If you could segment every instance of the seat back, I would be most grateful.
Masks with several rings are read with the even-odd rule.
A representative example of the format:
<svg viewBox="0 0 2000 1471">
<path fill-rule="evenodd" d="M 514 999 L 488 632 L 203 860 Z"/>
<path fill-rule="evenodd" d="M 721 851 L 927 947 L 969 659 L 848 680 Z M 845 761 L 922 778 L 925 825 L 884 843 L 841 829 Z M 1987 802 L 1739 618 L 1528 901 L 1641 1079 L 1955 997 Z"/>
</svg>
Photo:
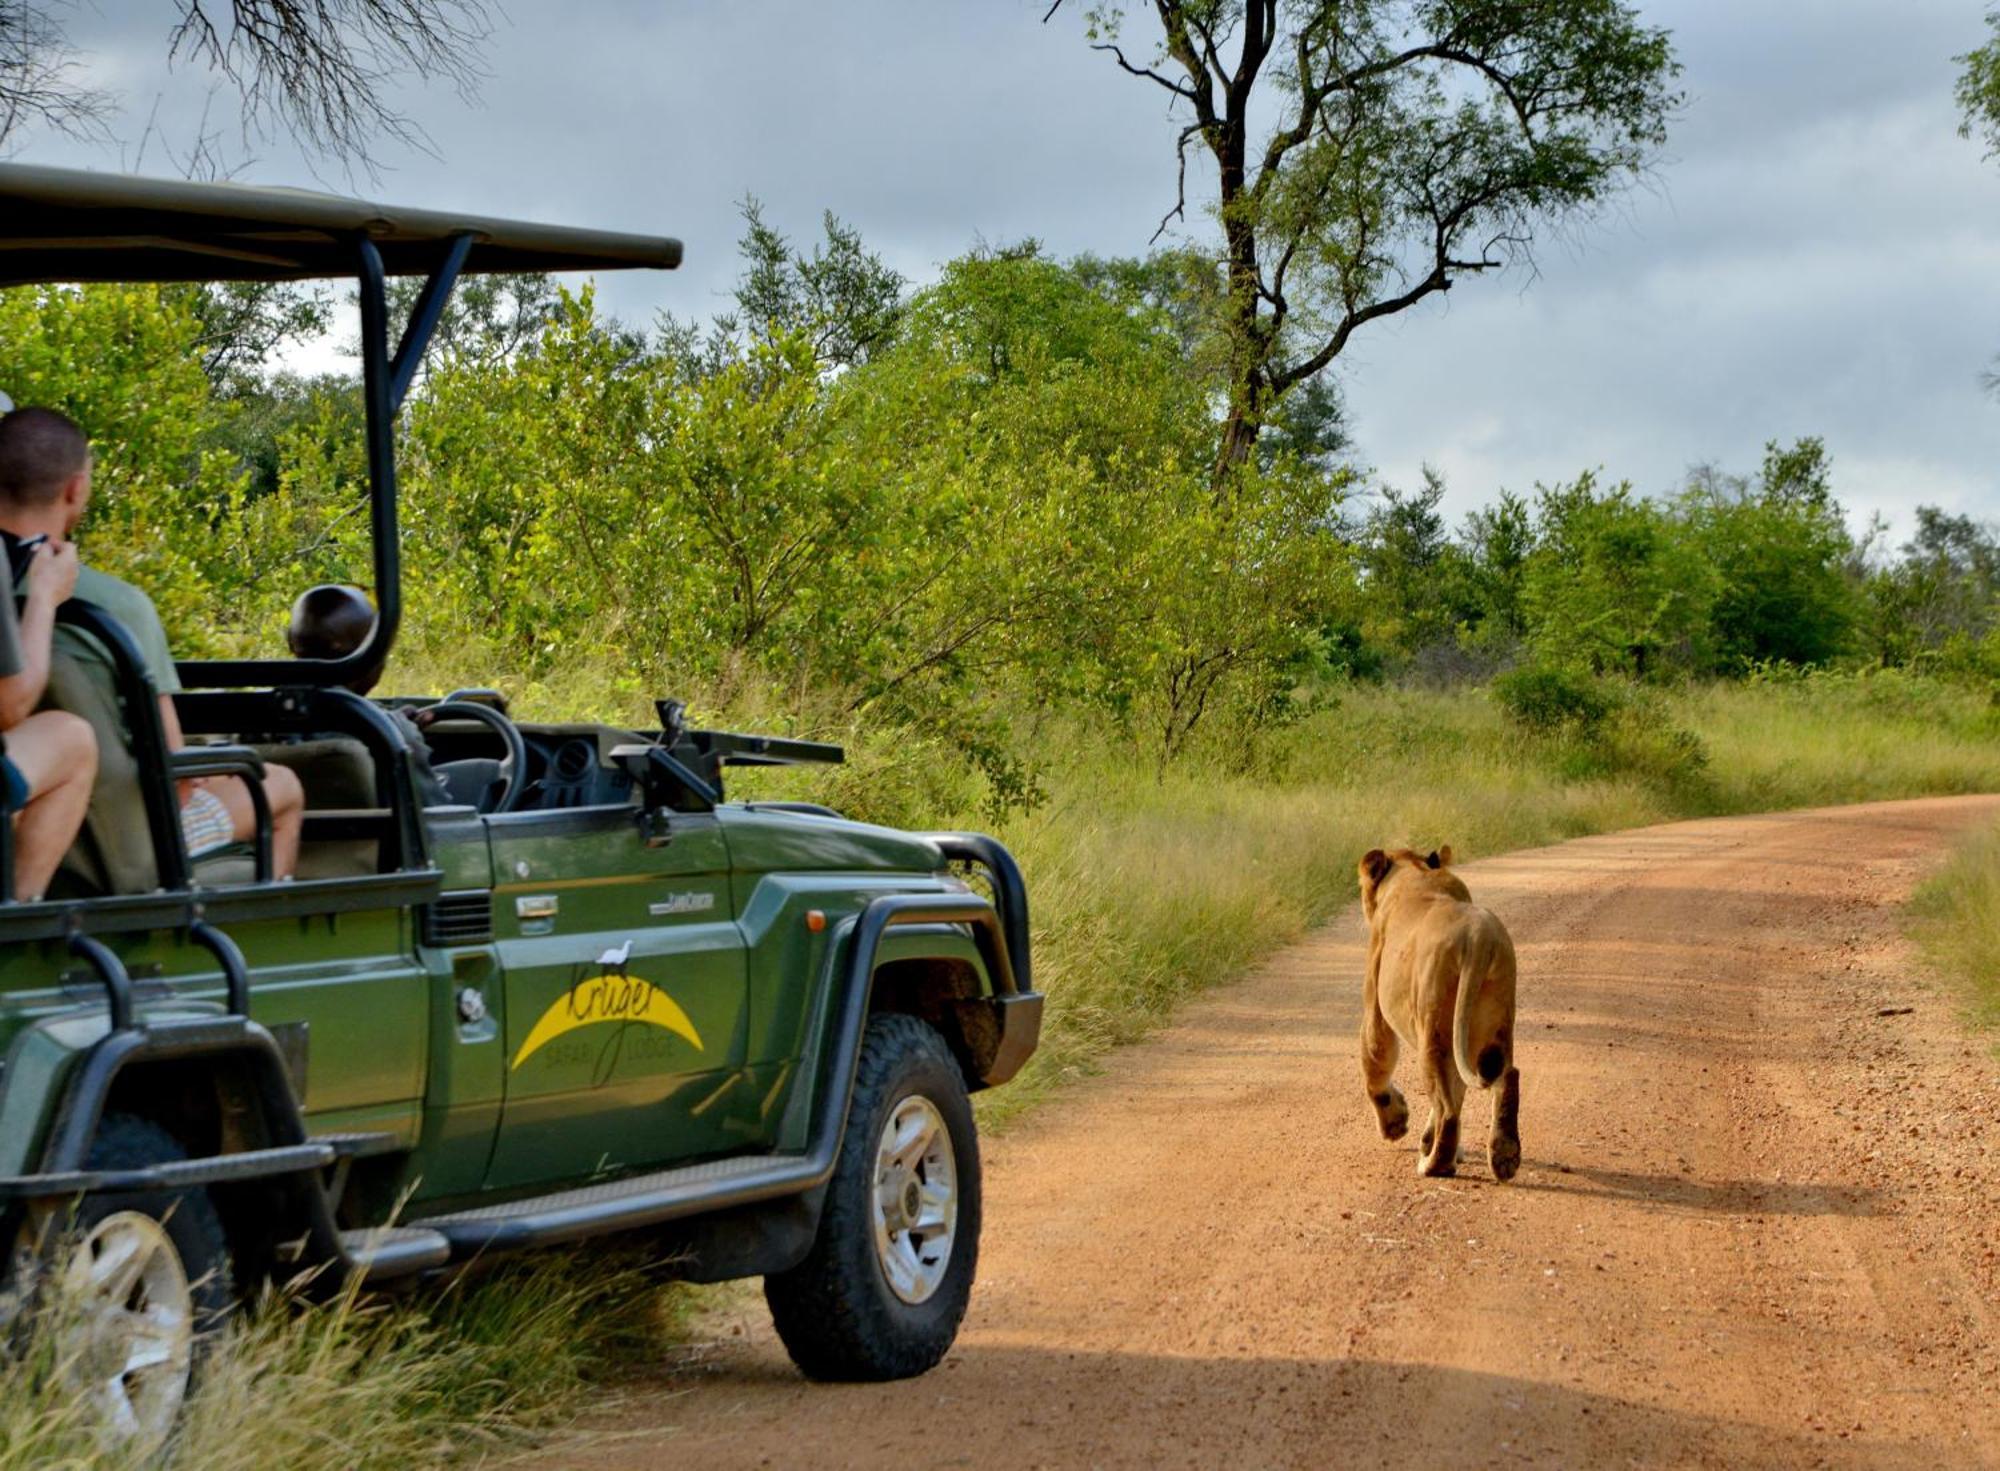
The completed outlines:
<svg viewBox="0 0 2000 1471">
<path fill-rule="evenodd" d="M 57 883 L 62 890 L 96 893 L 144 893 L 159 887 L 160 878 L 138 763 L 133 754 L 125 719 L 103 665 L 79 659 L 59 648 L 52 654 L 43 707 L 65 710 L 87 721 L 96 737 L 99 755 L 97 775 L 80 834 L 59 866 Z"/>
</svg>

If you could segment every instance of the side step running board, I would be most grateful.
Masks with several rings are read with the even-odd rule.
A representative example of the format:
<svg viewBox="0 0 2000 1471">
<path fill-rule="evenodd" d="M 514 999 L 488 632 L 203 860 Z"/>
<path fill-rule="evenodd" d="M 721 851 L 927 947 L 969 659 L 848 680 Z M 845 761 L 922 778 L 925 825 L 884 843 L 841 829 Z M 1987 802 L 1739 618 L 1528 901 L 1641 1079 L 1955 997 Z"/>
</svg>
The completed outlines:
<svg viewBox="0 0 2000 1471">
<path fill-rule="evenodd" d="M 348 1230 L 339 1233 L 340 1244 L 350 1267 L 368 1281 L 378 1281 L 408 1275 L 444 1265 L 452 1255 L 451 1245 L 441 1234 L 415 1227 L 406 1226 Z"/>
<path fill-rule="evenodd" d="M 726 1204 L 746 1204 L 809 1189 L 822 1173 L 806 1155 L 759 1156 L 714 1161 L 410 1222 L 410 1227 L 435 1233 L 449 1243 L 453 1256 L 560 1243 L 602 1233 L 655 1225 Z"/>
</svg>

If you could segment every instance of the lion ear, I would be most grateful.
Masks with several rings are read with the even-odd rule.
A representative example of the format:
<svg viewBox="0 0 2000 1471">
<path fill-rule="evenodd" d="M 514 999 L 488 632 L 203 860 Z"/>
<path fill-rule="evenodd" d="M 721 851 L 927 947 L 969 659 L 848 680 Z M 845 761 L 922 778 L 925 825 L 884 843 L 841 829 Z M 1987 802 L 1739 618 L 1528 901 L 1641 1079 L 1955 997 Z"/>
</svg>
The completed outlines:
<svg viewBox="0 0 2000 1471">
<path fill-rule="evenodd" d="M 1379 849 L 1373 849 L 1364 855 L 1360 864 L 1360 869 L 1367 877 L 1370 883 L 1379 884 L 1393 865 L 1391 860 L 1385 852 Z"/>
<path fill-rule="evenodd" d="M 1441 859 L 1439 851 L 1433 849 L 1426 857 L 1424 861 L 1429 868 L 1435 870 L 1441 866 Z"/>
<path fill-rule="evenodd" d="M 1454 857 L 1452 848 L 1448 845 L 1442 845 L 1437 852 L 1438 866 L 1447 867 L 1453 863 Z"/>
</svg>

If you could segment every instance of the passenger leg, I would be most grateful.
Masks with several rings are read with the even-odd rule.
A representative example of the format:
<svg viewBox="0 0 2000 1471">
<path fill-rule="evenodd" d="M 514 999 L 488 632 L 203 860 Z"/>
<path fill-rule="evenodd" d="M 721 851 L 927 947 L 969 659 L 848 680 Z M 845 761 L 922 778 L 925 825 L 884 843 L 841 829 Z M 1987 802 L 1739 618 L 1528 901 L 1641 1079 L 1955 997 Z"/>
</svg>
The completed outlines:
<svg viewBox="0 0 2000 1471">
<path fill-rule="evenodd" d="M 26 901 L 40 898 L 81 828 L 97 772 L 99 752 L 91 726 L 76 715 L 54 710 L 35 713 L 6 733 L 6 755 L 20 772 L 30 791 L 26 806 L 15 816 L 14 897 Z"/>
<path fill-rule="evenodd" d="M 296 872 L 305 795 L 296 773 L 282 766 L 267 766 L 264 787 L 272 818 L 272 862 L 274 878 L 290 878 Z M 211 777 L 198 779 L 194 784 L 208 791 L 223 803 L 232 823 L 234 837 L 239 841 L 250 841 L 255 835 L 255 810 L 240 777 Z"/>
</svg>

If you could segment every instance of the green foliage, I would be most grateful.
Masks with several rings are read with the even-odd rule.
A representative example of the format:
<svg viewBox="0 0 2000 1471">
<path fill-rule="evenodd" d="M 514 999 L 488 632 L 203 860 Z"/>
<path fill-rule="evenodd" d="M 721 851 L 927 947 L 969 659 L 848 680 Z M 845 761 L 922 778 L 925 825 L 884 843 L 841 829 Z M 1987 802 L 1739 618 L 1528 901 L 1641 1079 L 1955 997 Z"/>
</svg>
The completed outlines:
<svg viewBox="0 0 2000 1471">
<path fill-rule="evenodd" d="M 1921 885 L 1910 905 L 1910 929 L 1934 968 L 1962 995 L 1973 1018 L 1989 1028 L 2000 1027 L 2000 828 L 1988 827 L 1976 831 L 1959 844 L 1943 867 Z"/>
<path fill-rule="evenodd" d="M 1668 671 L 1702 669 L 1709 654 L 1710 615 L 1718 590 L 1717 574 L 1664 507 L 1633 494 L 1629 483 L 1603 489 L 1589 471 L 1573 482 L 1539 490 L 1538 546 L 1523 570 L 1521 606 L 1533 648 L 1546 660 L 1643 678 Z"/>
<path fill-rule="evenodd" d="M 209 562 L 211 530 L 234 509 L 241 488 L 231 458 L 210 446 L 230 417 L 202 368 L 202 324 L 183 294 L 154 286 L 20 287 L 0 293 L 0 342 L 7 344 L 7 390 L 18 403 L 53 407 L 73 416 L 91 435 L 96 465 L 88 554 L 99 566 L 151 589 L 172 638 L 189 653 L 214 649 L 226 639 L 215 623 L 216 609 L 228 605 L 232 589 Z"/>
<path fill-rule="evenodd" d="M 1955 99 L 1961 114 L 1960 135 L 1969 138 L 1977 135 L 1986 145 L 1989 157 L 2000 152 L 2000 10 L 1988 11 L 1985 19 L 1990 36 L 1985 44 L 1955 58 L 1961 70 L 1955 88 Z"/>
<path fill-rule="evenodd" d="M 1616 778 L 1648 780 L 1676 790 L 1698 782 L 1710 758 L 1698 734 L 1673 724 L 1658 693 L 1555 667 L 1531 666 L 1509 672 L 1492 681 L 1491 694 L 1510 722 L 1539 743 L 1558 771 L 1571 780 Z"/>
<path fill-rule="evenodd" d="M 738 312 L 717 321 L 718 334 L 728 338 L 741 330 L 753 339 L 791 333 L 804 337 L 820 363 L 836 368 L 854 366 L 891 338 L 901 314 L 904 284 L 901 276 L 863 246 L 858 232 L 827 210 L 823 219 L 824 242 L 809 255 L 794 251 L 783 235 L 764 222 L 760 201 L 747 196 L 740 207 L 747 228 L 739 246 L 746 267 L 735 293 Z"/>
<path fill-rule="evenodd" d="M 1787 449 L 1770 443 L 1759 481 L 1754 486 L 1711 474 L 1699 477 L 1681 504 L 1692 542 L 1717 575 L 1716 595 L 1710 614 L 1713 657 L 1722 669 L 1769 660 L 1809 665 L 1827 663 L 1846 651 L 1852 640 L 1856 600 L 1846 569 L 1854 550 L 1840 508 L 1831 495 L 1828 463 L 1821 440 L 1808 438 Z"/>
<path fill-rule="evenodd" d="M 1492 695 L 1509 720 L 1529 732 L 1545 736 L 1568 732 L 1589 736 L 1597 734 L 1619 705 L 1601 681 L 1563 669 L 1544 666 L 1527 666 L 1502 675 L 1491 682 Z"/>
</svg>

